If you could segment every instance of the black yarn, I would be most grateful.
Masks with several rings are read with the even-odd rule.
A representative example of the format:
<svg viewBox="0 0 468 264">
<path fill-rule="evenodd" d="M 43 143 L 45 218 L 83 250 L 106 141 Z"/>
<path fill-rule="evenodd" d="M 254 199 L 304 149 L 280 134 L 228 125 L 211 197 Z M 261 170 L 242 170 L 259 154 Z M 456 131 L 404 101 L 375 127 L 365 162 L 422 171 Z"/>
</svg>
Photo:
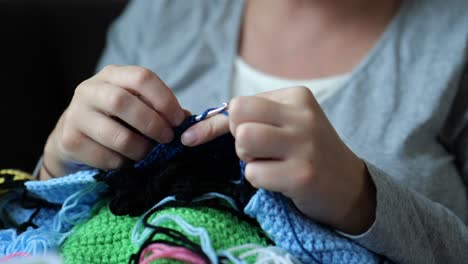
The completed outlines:
<svg viewBox="0 0 468 264">
<path fill-rule="evenodd" d="M 139 216 L 165 197 L 175 195 L 177 200 L 190 202 L 194 198 L 208 192 L 218 192 L 232 197 L 240 209 L 245 207 L 255 190 L 248 182 L 242 180 L 241 170 L 234 146 L 234 139 L 229 133 L 206 144 L 192 148 L 183 146 L 180 142 L 180 134 L 194 122 L 193 118 L 187 120 L 180 128 L 176 129 L 176 139 L 169 144 L 156 146 L 150 154 L 141 162 L 134 167 L 120 169 L 97 175 L 95 180 L 107 182 L 109 189 L 110 202 L 109 207 L 111 212 L 116 215 Z"/>
<path fill-rule="evenodd" d="M 230 206 L 225 205 L 221 204 L 218 200 L 202 200 L 204 201 L 191 202 L 171 201 L 159 206 L 150 209 L 145 215 L 142 220 L 143 226 L 150 228 L 158 228 L 158 226 L 152 225 L 149 220 L 152 215 L 159 211 L 163 210 L 167 208 L 196 208 L 207 207 L 226 212 L 252 225 L 253 226 L 258 227 L 257 231 L 259 236 L 263 237 L 270 245 L 275 243 L 267 236 L 265 234 L 260 227 L 258 222 L 254 219 L 235 209 Z"/>
<path fill-rule="evenodd" d="M 37 229 L 38 227 L 34 222 L 34 220 L 39 213 L 43 208 L 58 208 L 61 206 L 30 195 L 26 189 L 22 189 L 21 195 L 18 190 L 15 191 L 19 197 L 11 201 L 17 201 L 19 198 L 19 204 L 22 208 L 29 209 L 35 209 L 25 222 L 21 223 L 17 223 L 15 220 L 10 217 L 7 208 L 2 208 L 1 213 L 0 222 L 0 226 L 2 229 L 15 228 L 17 235 L 18 235 L 26 231 L 30 227 Z"/>
</svg>

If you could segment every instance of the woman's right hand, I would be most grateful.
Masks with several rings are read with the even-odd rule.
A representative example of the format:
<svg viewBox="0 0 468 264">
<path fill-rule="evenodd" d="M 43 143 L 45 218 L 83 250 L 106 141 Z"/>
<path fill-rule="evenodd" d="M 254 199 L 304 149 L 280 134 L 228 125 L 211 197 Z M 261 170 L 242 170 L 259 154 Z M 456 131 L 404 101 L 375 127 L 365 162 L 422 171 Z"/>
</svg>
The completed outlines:
<svg viewBox="0 0 468 264">
<path fill-rule="evenodd" d="M 131 161 L 141 160 L 151 149 L 153 144 L 148 138 L 153 139 L 161 143 L 169 143 L 173 138 L 173 127 L 178 126 L 185 119 L 185 114 L 172 91 L 161 81 L 157 75 L 145 68 L 134 66 L 121 66 L 111 65 L 106 67 L 96 75 L 80 84 L 76 89 L 71 102 L 60 118 L 56 126 L 48 138 L 44 151 L 44 164 L 48 169 L 42 168 L 40 174 L 42 179 L 64 175 L 72 172 L 70 164 L 85 164 L 89 166 L 106 170 L 122 167 Z"/>
</svg>

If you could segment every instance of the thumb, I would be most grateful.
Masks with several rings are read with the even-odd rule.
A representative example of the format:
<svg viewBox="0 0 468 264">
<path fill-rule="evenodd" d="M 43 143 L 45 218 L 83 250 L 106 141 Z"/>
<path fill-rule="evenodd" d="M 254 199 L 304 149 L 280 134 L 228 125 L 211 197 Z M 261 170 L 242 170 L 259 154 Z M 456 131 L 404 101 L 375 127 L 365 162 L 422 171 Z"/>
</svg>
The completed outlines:
<svg viewBox="0 0 468 264">
<path fill-rule="evenodd" d="M 229 132 L 229 120 L 227 116 L 220 114 L 218 114 L 202 121 L 192 126 L 182 134 L 181 138 L 182 144 L 191 147 L 203 144 Z"/>
</svg>

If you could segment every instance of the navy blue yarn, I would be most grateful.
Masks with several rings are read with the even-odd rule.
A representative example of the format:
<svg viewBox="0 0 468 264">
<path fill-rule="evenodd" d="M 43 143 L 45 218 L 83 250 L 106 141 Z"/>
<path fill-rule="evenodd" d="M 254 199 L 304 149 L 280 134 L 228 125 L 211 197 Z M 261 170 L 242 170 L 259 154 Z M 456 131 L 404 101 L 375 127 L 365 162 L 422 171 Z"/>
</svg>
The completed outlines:
<svg viewBox="0 0 468 264">
<path fill-rule="evenodd" d="M 229 116 L 229 114 L 227 110 L 225 109 L 218 114 L 222 114 L 226 116 Z"/>
<path fill-rule="evenodd" d="M 204 193 L 215 191 L 232 197 L 239 208 L 244 208 L 256 190 L 243 178 L 240 167 L 240 162 L 235 152 L 234 141 L 233 137 L 229 134 L 224 135 L 212 141 L 197 147 L 185 147 L 180 140 L 181 135 L 187 128 L 196 123 L 195 116 L 190 116 L 179 127 L 175 128 L 174 140 L 168 144 L 157 144 L 144 159 L 136 163 L 132 167 L 120 169 L 102 173 L 96 176 L 96 180 L 106 182 L 109 187 L 110 202 L 109 207 L 112 213 L 116 215 L 126 215 L 137 216 L 145 212 L 162 199 L 168 196 L 175 195 L 177 200 L 184 200 L 188 201 Z"/>
<path fill-rule="evenodd" d="M 200 117 L 200 121 L 206 119 L 206 116 L 207 118 L 209 112 L 218 108 L 210 108 L 208 109 L 204 112 L 202 114 Z"/>
</svg>

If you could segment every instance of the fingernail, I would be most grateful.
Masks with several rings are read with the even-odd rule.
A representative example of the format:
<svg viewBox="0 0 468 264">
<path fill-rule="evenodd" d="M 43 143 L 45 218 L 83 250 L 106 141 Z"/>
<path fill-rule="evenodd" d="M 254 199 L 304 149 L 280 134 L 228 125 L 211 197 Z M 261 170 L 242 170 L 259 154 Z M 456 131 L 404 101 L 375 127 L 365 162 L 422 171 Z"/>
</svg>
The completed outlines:
<svg viewBox="0 0 468 264">
<path fill-rule="evenodd" d="M 173 133 L 172 129 L 166 128 L 164 128 L 162 132 L 161 138 L 162 142 L 160 143 L 168 143 L 172 141 L 173 137 Z"/>
<path fill-rule="evenodd" d="M 181 139 L 182 144 L 186 145 L 187 146 L 191 146 L 195 143 L 197 138 L 196 139 L 196 134 L 192 131 L 187 131 L 182 134 Z"/>
</svg>

